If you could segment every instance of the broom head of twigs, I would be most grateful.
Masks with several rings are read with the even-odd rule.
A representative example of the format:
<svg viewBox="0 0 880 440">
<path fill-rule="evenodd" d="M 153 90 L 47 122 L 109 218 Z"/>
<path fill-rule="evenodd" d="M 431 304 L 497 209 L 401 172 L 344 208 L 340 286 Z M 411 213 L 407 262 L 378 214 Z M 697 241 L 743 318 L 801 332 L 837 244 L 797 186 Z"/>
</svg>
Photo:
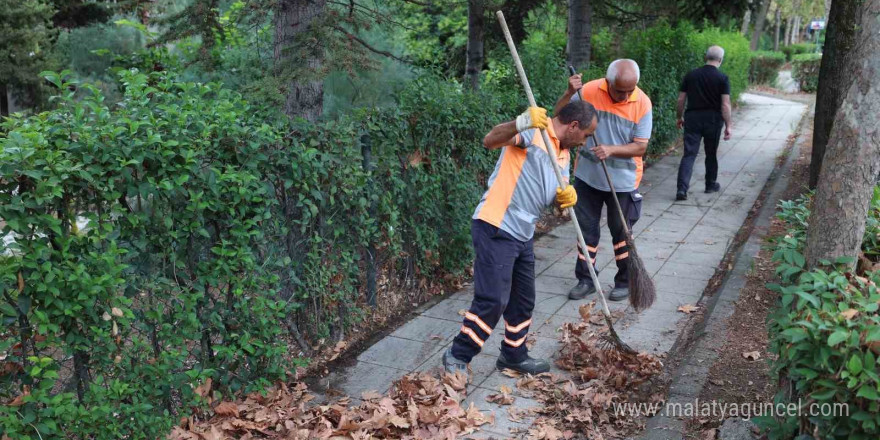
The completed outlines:
<svg viewBox="0 0 880 440">
<path fill-rule="evenodd" d="M 638 312 L 642 311 L 650 307 L 654 302 L 656 298 L 656 292 L 654 284 L 637 252 L 636 248 L 631 236 L 627 236 L 626 241 L 628 248 L 629 255 L 628 262 L 629 286 L 630 293 L 629 298 L 630 303 L 634 309 Z"/>
</svg>

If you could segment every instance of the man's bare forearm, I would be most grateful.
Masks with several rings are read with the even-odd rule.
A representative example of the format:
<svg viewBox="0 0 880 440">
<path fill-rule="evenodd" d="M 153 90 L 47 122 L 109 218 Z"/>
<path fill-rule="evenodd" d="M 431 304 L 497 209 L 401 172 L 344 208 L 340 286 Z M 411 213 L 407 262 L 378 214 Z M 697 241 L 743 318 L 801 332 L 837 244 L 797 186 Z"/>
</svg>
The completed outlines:
<svg viewBox="0 0 880 440">
<path fill-rule="evenodd" d="M 496 125 L 484 138 L 483 143 L 487 149 L 497 149 L 510 144 L 512 139 L 517 133 L 516 121 L 510 121 Z"/>
<path fill-rule="evenodd" d="M 624 145 L 601 145 L 607 148 L 609 156 L 615 158 L 626 158 L 639 157 L 645 154 L 647 147 L 647 143 L 639 142 L 634 142 Z"/>
<path fill-rule="evenodd" d="M 682 93 L 681 92 L 677 101 L 677 118 L 680 119 L 683 117 L 684 110 L 686 101 L 686 94 Z"/>
<path fill-rule="evenodd" d="M 574 93 L 568 90 L 562 96 L 556 103 L 554 107 L 554 116 L 558 116 L 561 111 L 563 107 L 569 103 Z"/>
<path fill-rule="evenodd" d="M 729 103 L 726 103 L 722 104 L 722 117 L 726 126 L 726 127 L 730 128 L 732 126 L 731 123 L 731 106 Z"/>
</svg>

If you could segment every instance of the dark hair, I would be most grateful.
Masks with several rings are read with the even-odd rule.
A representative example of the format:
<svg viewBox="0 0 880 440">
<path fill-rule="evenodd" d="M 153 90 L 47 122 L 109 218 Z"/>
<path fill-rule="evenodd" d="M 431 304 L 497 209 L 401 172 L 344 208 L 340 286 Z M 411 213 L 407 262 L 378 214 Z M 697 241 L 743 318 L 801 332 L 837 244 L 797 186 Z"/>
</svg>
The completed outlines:
<svg viewBox="0 0 880 440">
<path fill-rule="evenodd" d="M 559 120 L 565 124 L 571 123 L 573 121 L 578 121 L 581 129 L 588 129 L 592 124 L 592 120 L 597 117 L 597 113 L 593 105 L 585 101 L 580 100 L 568 103 L 561 109 L 558 115 Z"/>
</svg>

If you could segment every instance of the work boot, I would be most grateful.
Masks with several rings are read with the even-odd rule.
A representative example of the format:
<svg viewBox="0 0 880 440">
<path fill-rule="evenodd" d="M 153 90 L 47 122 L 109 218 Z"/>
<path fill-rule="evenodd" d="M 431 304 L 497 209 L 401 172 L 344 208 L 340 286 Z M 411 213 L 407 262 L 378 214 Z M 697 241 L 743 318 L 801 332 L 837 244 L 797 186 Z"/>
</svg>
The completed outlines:
<svg viewBox="0 0 880 440">
<path fill-rule="evenodd" d="M 609 301 L 620 301 L 629 298 L 629 287 L 615 287 L 610 293 L 608 297 Z"/>
<path fill-rule="evenodd" d="M 688 199 L 687 194 L 686 192 L 677 192 L 675 200 L 678 201 L 685 201 Z"/>
<path fill-rule="evenodd" d="M 595 286 L 591 280 L 579 280 L 577 285 L 573 287 L 570 291 L 568 295 L 569 299 L 574 300 L 579 300 L 584 298 L 588 295 L 590 295 L 596 292 Z"/>
<path fill-rule="evenodd" d="M 467 372 L 468 365 L 467 363 L 458 359 L 453 356 L 451 346 L 444 354 L 442 358 L 444 368 L 447 373 L 454 374 L 458 372 L 468 375 L 468 370 Z"/>
<path fill-rule="evenodd" d="M 721 186 L 718 182 L 714 182 L 710 184 L 707 184 L 705 191 L 705 193 L 712 193 L 720 191 Z"/>
<path fill-rule="evenodd" d="M 510 369 L 521 373 L 535 375 L 550 371 L 550 366 L 547 361 L 540 359 L 535 359 L 528 356 L 522 361 L 518 363 L 509 362 L 505 357 L 503 353 L 501 353 L 496 362 L 496 368 L 500 370 L 506 369 Z"/>
</svg>

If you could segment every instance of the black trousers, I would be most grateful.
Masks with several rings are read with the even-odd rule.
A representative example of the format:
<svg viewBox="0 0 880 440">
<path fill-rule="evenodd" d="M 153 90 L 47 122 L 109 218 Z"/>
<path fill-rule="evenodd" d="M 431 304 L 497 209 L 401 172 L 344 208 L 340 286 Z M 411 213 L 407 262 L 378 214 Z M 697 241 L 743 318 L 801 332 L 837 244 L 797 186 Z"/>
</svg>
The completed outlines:
<svg viewBox="0 0 880 440">
<path fill-rule="evenodd" d="M 595 189 L 591 187 L 581 180 L 576 178 L 574 185 L 578 197 L 575 211 L 589 254 L 590 263 L 595 264 L 600 236 L 600 226 L 603 204 L 607 211 L 608 224 L 614 245 L 614 251 L 616 263 L 618 270 L 615 276 L 615 287 L 628 287 L 629 283 L 628 270 L 628 249 L 626 242 L 624 229 L 612 197 L 612 193 Z M 632 192 L 621 192 L 615 193 L 630 229 L 640 217 L 642 197 L 637 190 Z M 579 248 L 575 272 L 579 281 L 591 281 L 587 259 Z"/>
<path fill-rule="evenodd" d="M 701 138 L 704 142 L 706 177 L 706 189 L 715 184 L 717 180 L 718 169 L 717 152 L 723 125 L 723 119 L 720 113 L 716 111 L 691 111 L 686 113 L 684 127 L 684 151 L 678 171 L 677 193 L 687 193 L 689 186 L 695 160 L 699 152 Z"/>
<path fill-rule="evenodd" d="M 535 303 L 535 258 L 532 239 L 526 242 L 519 241 L 506 232 L 481 220 L 473 220 L 471 230 L 474 249 L 476 255 L 474 265 L 474 298 L 469 310 L 466 314 L 460 332 L 453 341 L 452 353 L 455 358 L 469 363 L 474 356 L 478 354 L 502 316 L 505 322 L 505 335 L 501 348 L 502 353 L 509 362 L 520 362 L 527 357 L 528 350 L 525 344 Z"/>
</svg>

